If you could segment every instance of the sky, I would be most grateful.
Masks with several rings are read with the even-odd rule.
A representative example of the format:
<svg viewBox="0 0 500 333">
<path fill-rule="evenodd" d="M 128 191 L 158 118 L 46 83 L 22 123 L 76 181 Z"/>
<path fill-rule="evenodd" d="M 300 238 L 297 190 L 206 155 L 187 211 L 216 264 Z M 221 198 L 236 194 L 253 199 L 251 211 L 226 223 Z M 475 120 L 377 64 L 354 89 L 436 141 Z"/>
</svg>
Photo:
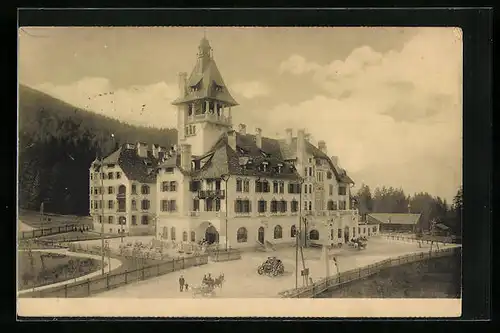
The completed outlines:
<svg viewBox="0 0 500 333">
<path fill-rule="evenodd" d="M 137 125 L 171 128 L 176 126 L 176 108 L 170 104 L 178 95 L 178 72 L 190 72 L 195 64 L 198 44 L 205 33 L 210 42 L 217 65 L 230 92 L 239 104 L 232 112 L 234 127 L 243 122 L 251 133 L 258 126 L 266 137 L 284 138 L 284 128 L 307 129 L 313 143 L 324 139 L 330 156 L 338 156 L 340 164 L 359 186 L 364 183 L 373 188 L 384 185 L 403 188 L 407 194 L 424 191 L 451 201 L 462 181 L 462 32 L 455 28 L 327 27 L 323 28 L 153 27 L 24 28 L 19 30 L 18 56 L 19 60 L 18 76 L 21 83 L 83 108 Z M 98 94 L 113 92 L 104 96 Z"/>
</svg>

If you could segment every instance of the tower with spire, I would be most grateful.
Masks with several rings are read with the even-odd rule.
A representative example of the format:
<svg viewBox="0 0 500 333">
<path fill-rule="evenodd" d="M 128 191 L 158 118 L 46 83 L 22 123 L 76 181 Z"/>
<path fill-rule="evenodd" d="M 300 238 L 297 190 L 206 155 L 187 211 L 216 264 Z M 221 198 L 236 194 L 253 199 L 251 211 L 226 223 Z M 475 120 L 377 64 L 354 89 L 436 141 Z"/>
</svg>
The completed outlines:
<svg viewBox="0 0 500 333">
<path fill-rule="evenodd" d="M 222 134 L 233 128 L 231 115 L 232 107 L 239 105 L 229 92 L 228 88 L 225 84 L 214 60 L 211 46 L 205 35 L 201 40 L 198 48 L 197 61 L 190 75 L 185 72 L 179 73 L 179 96 L 172 104 L 177 106 L 177 117 L 178 145 L 187 144 L 191 146 L 191 154 L 201 156 L 209 150 Z"/>
</svg>

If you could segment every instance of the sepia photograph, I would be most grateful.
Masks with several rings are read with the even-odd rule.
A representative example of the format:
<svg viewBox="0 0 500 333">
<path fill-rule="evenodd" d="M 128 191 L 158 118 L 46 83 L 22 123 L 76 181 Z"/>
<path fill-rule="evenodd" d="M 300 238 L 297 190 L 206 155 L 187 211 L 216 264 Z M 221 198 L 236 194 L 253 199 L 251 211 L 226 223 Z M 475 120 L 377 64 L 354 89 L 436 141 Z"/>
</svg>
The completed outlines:
<svg viewBox="0 0 500 333">
<path fill-rule="evenodd" d="M 367 301 L 384 301 L 405 316 L 420 315 L 432 307 L 460 316 L 462 289 L 462 168 L 463 50 L 462 29 L 453 27 L 19 27 L 18 31 L 18 156 L 17 287 L 18 315 L 43 316 L 137 316 L 181 311 L 200 317 L 207 308 L 241 316 L 245 309 L 277 311 L 281 315 L 296 302 L 305 308 L 337 306 L 359 317 L 384 314 L 384 307 Z M 418 309 L 411 311 L 403 301 L 412 300 Z M 452 302 L 441 306 L 435 300 Z"/>
</svg>

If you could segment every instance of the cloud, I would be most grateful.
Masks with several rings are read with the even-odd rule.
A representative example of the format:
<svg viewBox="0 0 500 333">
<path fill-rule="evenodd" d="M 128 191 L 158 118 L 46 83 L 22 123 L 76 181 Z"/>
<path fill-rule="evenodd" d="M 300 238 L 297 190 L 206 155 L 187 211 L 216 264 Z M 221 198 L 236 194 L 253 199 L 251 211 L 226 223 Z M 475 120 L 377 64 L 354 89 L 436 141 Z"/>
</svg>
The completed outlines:
<svg viewBox="0 0 500 333">
<path fill-rule="evenodd" d="M 247 99 L 252 99 L 259 96 L 264 96 L 270 94 L 270 89 L 265 83 L 258 81 L 250 81 L 246 82 L 237 82 L 231 85 L 229 85 L 235 93 L 244 97 Z"/>
<path fill-rule="evenodd" d="M 345 60 L 335 60 L 325 66 L 309 61 L 298 55 L 294 55 L 282 62 L 279 71 L 283 74 L 309 76 L 312 84 L 317 84 L 323 92 L 296 105 L 283 104 L 245 116 L 249 125 L 260 124 L 264 132 L 275 133 L 285 127 L 299 128 L 304 127 L 317 139 L 326 141 L 331 155 L 338 155 L 343 166 L 354 176 L 357 183 L 365 181 L 370 185 L 402 186 L 407 192 L 428 191 L 433 194 L 451 198 L 462 181 L 462 43 L 453 29 L 443 28 L 424 29 L 406 43 L 400 52 L 379 53 L 366 46 L 355 49 Z"/>
<path fill-rule="evenodd" d="M 104 78 L 84 78 L 76 82 L 66 85 L 55 85 L 51 83 L 46 83 L 34 86 L 33 88 L 44 92 L 69 103 L 96 113 L 108 116 L 129 123 L 137 125 L 163 127 L 176 127 L 176 108 L 170 104 L 177 96 L 178 90 L 175 84 L 168 84 L 164 82 L 142 86 L 135 86 L 124 89 L 120 89 L 114 90 L 112 86 L 108 80 Z"/>
</svg>

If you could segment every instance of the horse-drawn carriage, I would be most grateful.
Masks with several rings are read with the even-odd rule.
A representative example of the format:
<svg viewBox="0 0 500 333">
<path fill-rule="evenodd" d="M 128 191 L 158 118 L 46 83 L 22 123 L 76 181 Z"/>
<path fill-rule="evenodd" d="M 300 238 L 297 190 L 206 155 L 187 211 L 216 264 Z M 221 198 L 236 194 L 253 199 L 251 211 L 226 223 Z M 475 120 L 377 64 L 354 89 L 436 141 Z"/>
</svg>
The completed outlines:
<svg viewBox="0 0 500 333">
<path fill-rule="evenodd" d="M 367 240 L 365 236 L 354 239 L 352 239 L 350 243 L 350 246 L 354 247 L 356 249 L 361 250 L 366 249 L 367 245 Z"/>
<path fill-rule="evenodd" d="M 204 277 L 200 286 L 191 287 L 192 293 L 193 291 L 193 296 L 201 295 L 202 296 L 214 296 L 215 294 L 215 288 L 219 287 L 221 289 L 224 281 L 224 275 L 220 273 L 219 277 L 218 277 L 214 279 L 210 277 Z"/>
<path fill-rule="evenodd" d="M 258 267 L 258 274 L 261 275 L 265 274 L 270 276 L 274 276 L 283 275 L 284 273 L 284 266 L 281 260 L 280 260 L 275 257 L 268 257 L 268 258 L 263 264 Z"/>
</svg>

